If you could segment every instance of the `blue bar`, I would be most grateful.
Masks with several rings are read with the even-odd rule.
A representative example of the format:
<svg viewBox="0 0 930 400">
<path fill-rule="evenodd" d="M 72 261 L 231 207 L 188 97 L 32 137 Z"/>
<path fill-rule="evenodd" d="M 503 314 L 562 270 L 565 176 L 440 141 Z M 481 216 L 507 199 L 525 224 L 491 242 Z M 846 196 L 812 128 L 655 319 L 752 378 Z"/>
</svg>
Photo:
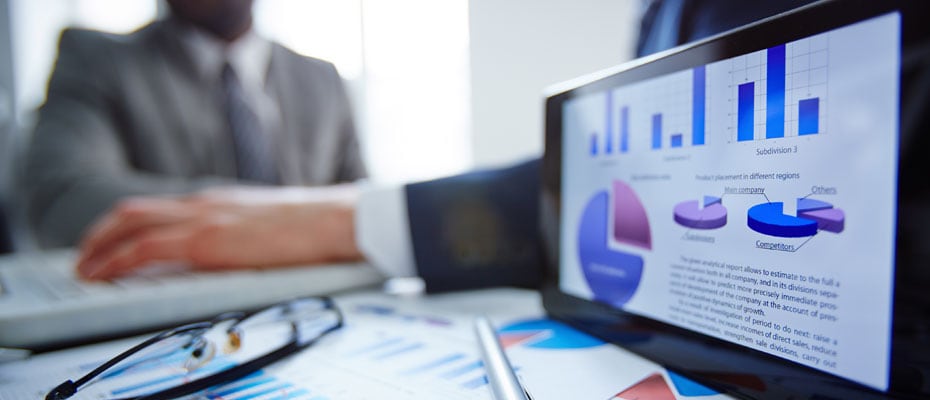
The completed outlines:
<svg viewBox="0 0 930 400">
<path fill-rule="evenodd" d="M 467 389 L 476 389 L 485 385 L 489 383 L 488 377 L 485 375 L 474 379 L 464 383 L 463 386 Z"/>
<path fill-rule="evenodd" d="M 706 73 L 704 65 L 693 69 L 693 102 L 692 145 L 705 145 L 705 113 L 706 91 Z"/>
<path fill-rule="evenodd" d="M 671 140 L 671 147 L 675 148 L 682 147 L 683 143 L 683 135 L 679 133 L 679 134 L 672 135 L 670 138 Z"/>
<path fill-rule="evenodd" d="M 607 96 L 606 107 L 606 115 L 607 113 L 605 132 L 605 154 L 611 154 L 613 151 L 613 119 L 612 92 L 608 91 L 606 95 Z"/>
<path fill-rule="evenodd" d="M 486 374 L 476 378 L 468 381 L 461 385 L 467 389 L 476 389 L 486 385 L 490 382 Z M 518 368 L 515 368 L 514 371 L 518 370 Z"/>
<path fill-rule="evenodd" d="M 242 382 L 224 387 L 222 390 L 209 392 L 206 396 L 212 399 L 226 397 L 232 394 L 248 390 L 267 383 L 274 381 L 273 377 L 268 376 L 266 377 Z"/>
<path fill-rule="evenodd" d="M 785 44 L 767 49 L 767 71 L 766 138 L 779 138 L 784 137 L 785 115 Z"/>
<path fill-rule="evenodd" d="M 737 125 L 737 141 L 748 141 L 754 139 L 754 81 L 738 85 L 738 102 Z"/>
<path fill-rule="evenodd" d="M 383 360 L 399 355 L 422 348 L 424 346 L 423 343 L 415 343 L 393 350 L 375 357 L 376 360 Z"/>
<path fill-rule="evenodd" d="M 251 400 L 263 396 L 292 387 L 292 384 L 285 383 L 274 387 L 273 387 L 252 393 L 241 397 L 237 397 L 236 400 Z"/>
<path fill-rule="evenodd" d="M 625 106 L 620 109 L 621 139 L 620 147 L 620 151 L 624 153 L 628 151 L 629 125 L 629 106 Z"/>
<path fill-rule="evenodd" d="M 802 99 L 799 102 L 798 135 L 804 135 L 817 134 L 819 131 L 819 98 Z"/>
<path fill-rule="evenodd" d="M 662 118 L 662 113 L 657 113 L 652 116 L 652 149 L 661 149 L 661 140 Z"/>
<path fill-rule="evenodd" d="M 354 356 L 359 355 L 380 349 L 402 342 L 403 338 L 398 337 L 385 340 L 377 343 L 373 345 L 367 346 L 355 351 L 348 354 L 348 356 Z"/>
<path fill-rule="evenodd" d="M 590 141 L 590 154 L 595 157 L 598 153 L 598 140 L 597 135 L 596 133 L 592 133 Z"/>
<path fill-rule="evenodd" d="M 460 376 L 472 371 L 483 367 L 483 362 L 479 360 L 450 371 L 440 376 L 445 379 L 453 379 Z"/>
<path fill-rule="evenodd" d="M 444 365 L 461 359 L 466 356 L 463 354 L 459 353 L 457 354 L 453 354 L 439 359 L 423 365 L 413 368 L 404 372 L 404 374 L 415 374 L 424 372 L 440 367 Z"/>
</svg>

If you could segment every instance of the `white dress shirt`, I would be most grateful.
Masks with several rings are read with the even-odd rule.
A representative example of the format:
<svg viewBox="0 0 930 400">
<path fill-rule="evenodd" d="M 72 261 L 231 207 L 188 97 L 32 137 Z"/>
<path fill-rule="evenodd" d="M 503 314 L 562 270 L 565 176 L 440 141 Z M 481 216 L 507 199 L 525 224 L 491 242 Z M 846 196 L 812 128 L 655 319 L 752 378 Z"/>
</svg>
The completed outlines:
<svg viewBox="0 0 930 400">
<path fill-rule="evenodd" d="M 181 40 L 193 61 L 200 77 L 206 81 L 220 81 L 223 65 L 228 62 L 236 74 L 246 96 L 246 100 L 258 117 L 263 133 L 272 135 L 279 130 L 282 119 L 277 99 L 271 95 L 269 87 L 265 84 L 271 59 L 272 43 L 251 30 L 233 42 L 229 43 L 195 27 L 181 25 L 177 27 L 181 32 Z"/>
<path fill-rule="evenodd" d="M 390 277 L 412 277 L 417 275 L 413 255 L 404 187 L 395 185 L 380 187 L 371 186 L 364 188 L 356 207 L 356 241 L 359 248 L 369 262 Z"/>
</svg>

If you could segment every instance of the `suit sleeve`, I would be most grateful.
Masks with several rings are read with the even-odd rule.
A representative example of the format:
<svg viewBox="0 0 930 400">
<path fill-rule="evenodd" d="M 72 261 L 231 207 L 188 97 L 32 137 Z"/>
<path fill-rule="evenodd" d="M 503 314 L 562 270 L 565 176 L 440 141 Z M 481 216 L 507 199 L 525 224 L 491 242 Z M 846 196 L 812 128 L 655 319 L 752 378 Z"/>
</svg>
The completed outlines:
<svg viewBox="0 0 930 400">
<path fill-rule="evenodd" d="M 428 182 L 411 184 L 406 187 L 407 207 L 416 271 L 426 284 L 427 291 L 434 292 L 496 286 L 538 287 L 543 276 L 540 251 L 539 230 L 540 162 L 536 159 L 509 168 L 475 172 Z"/>
<path fill-rule="evenodd" d="M 196 180 L 141 172 L 130 166 L 127 154 L 127 137 L 120 132 L 118 77 L 120 72 L 118 62 L 108 52 L 101 34 L 87 31 L 65 30 L 60 38 L 59 53 L 49 85 L 46 103 L 41 107 L 26 158 L 21 184 L 29 204 L 29 215 L 37 238 L 42 246 L 66 246 L 75 244 L 86 227 L 121 198 L 134 195 L 169 194 L 187 193 L 207 186 L 234 183 L 220 178 Z"/>
</svg>

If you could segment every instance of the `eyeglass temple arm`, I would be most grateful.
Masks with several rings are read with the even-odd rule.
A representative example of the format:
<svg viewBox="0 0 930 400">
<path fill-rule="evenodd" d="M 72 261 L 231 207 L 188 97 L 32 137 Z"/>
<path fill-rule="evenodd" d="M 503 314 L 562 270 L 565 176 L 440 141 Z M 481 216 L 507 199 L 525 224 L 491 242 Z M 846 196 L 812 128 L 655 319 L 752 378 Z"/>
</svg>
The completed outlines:
<svg viewBox="0 0 930 400">
<path fill-rule="evenodd" d="M 72 380 L 67 380 L 57 386 L 46 395 L 45 400 L 62 400 L 67 399 L 74 395 L 77 391 L 78 387 Z"/>
<path fill-rule="evenodd" d="M 161 340 L 177 331 L 173 330 L 160 333 L 125 351 L 114 357 L 85 375 L 76 381 L 68 380 L 58 385 L 45 396 L 46 400 L 63 400 L 69 398 L 75 394 L 79 388 L 113 366 L 155 342 Z M 202 329 L 209 326 L 209 323 L 196 323 L 182 327 L 182 329 Z"/>
</svg>

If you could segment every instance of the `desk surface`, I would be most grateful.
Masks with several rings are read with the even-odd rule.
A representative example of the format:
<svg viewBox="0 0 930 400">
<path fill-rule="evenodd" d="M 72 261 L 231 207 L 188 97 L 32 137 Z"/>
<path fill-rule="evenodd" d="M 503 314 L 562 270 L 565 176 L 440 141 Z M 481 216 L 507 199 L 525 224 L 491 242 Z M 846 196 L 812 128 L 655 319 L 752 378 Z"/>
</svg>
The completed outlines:
<svg viewBox="0 0 930 400">
<path fill-rule="evenodd" d="M 268 389 L 268 398 L 320 399 L 369 398 L 411 399 L 486 399 L 491 397 L 472 327 L 473 316 L 484 313 L 494 323 L 516 371 L 536 399 L 610 399 L 624 391 L 626 399 L 647 396 L 652 399 L 697 398 L 706 399 L 726 397 L 671 373 L 659 366 L 621 349 L 546 319 L 537 293 L 519 289 L 492 289 L 486 290 L 427 296 L 391 296 L 375 291 L 354 292 L 337 297 L 337 302 L 346 314 L 346 327 L 320 344 L 265 370 L 262 379 L 249 384 L 215 389 L 228 392 L 223 398 L 247 398 Z M 0 398 L 33 398 L 43 396 L 45 390 L 65 380 L 79 377 L 83 371 L 136 342 L 139 337 L 39 355 L 27 360 L 0 365 Z M 127 374 L 89 386 L 86 391 L 109 397 L 127 387 L 145 384 L 143 375 Z"/>
</svg>

